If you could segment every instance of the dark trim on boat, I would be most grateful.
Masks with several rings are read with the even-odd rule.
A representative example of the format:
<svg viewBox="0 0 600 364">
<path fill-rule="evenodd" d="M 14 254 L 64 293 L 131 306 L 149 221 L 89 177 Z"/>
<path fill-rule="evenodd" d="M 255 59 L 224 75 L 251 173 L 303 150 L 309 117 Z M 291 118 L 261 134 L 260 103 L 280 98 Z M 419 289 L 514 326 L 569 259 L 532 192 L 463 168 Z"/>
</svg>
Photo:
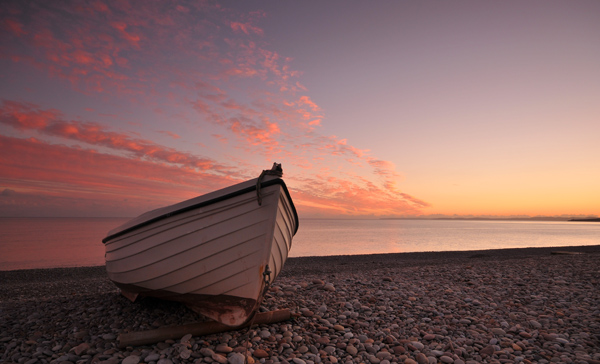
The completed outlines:
<svg viewBox="0 0 600 364">
<path fill-rule="evenodd" d="M 238 196 L 249 192 L 256 191 L 256 185 L 246 188 L 209 200 L 161 215 L 128 228 L 106 237 L 101 241 L 104 243 L 135 230 L 166 218 L 199 208 Z M 286 185 L 282 179 L 274 179 L 261 183 L 261 188 L 279 184 L 283 189 L 291 205 L 296 222 L 296 228 L 293 235 L 295 235 L 298 229 L 299 221 L 297 212 Z"/>
</svg>

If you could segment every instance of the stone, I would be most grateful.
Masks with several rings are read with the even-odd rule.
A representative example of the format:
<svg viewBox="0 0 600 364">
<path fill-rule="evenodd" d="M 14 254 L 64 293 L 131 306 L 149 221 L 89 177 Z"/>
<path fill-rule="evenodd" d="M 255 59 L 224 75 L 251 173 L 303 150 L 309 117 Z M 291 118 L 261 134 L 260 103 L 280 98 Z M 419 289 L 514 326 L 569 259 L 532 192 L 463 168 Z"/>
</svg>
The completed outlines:
<svg viewBox="0 0 600 364">
<path fill-rule="evenodd" d="M 86 352 L 90 349 L 90 345 L 87 343 L 83 343 L 71 349 L 75 354 L 79 356 Z"/>
<path fill-rule="evenodd" d="M 377 357 L 373 355 L 369 355 L 368 358 L 369 362 L 373 364 L 380 364 L 380 359 L 377 358 Z"/>
<path fill-rule="evenodd" d="M 429 362 L 429 360 L 426 355 L 422 353 L 418 353 L 415 358 L 418 364 L 428 364 Z"/>
<path fill-rule="evenodd" d="M 224 364 L 228 363 L 228 360 L 224 355 L 219 353 L 216 353 L 211 356 L 211 359 L 217 362 L 217 363 Z"/>
<path fill-rule="evenodd" d="M 213 354 L 215 354 L 213 350 L 205 347 L 205 348 L 200 349 L 200 354 L 201 354 L 205 357 L 212 357 Z"/>
<path fill-rule="evenodd" d="M 519 331 L 519 335 L 524 338 L 531 338 L 532 336 L 531 334 L 525 331 L 521 331 L 520 333 Z"/>
<path fill-rule="evenodd" d="M 182 348 L 179 354 L 179 357 L 182 359 L 188 359 L 191 355 L 192 351 L 187 348 Z M 213 355 L 214 357 L 214 354 Z"/>
<path fill-rule="evenodd" d="M 490 331 L 495 335 L 503 336 L 507 334 L 506 333 L 503 329 L 499 328 L 494 328 Z"/>
<path fill-rule="evenodd" d="M 385 351 L 381 351 L 377 353 L 376 352 L 376 357 L 382 361 L 391 359 L 392 355 L 389 352 Z"/>
<path fill-rule="evenodd" d="M 239 353 L 232 353 L 232 354 L 228 356 L 227 360 L 228 364 L 245 364 L 245 358 L 243 354 Z"/>
<path fill-rule="evenodd" d="M 120 363 L 123 364 L 138 364 L 140 361 L 140 356 L 134 355 L 130 355 L 123 359 L 124 360 Z"/>
<path fill-rule="evenodd" d="M 392 348 L 392 350 L 395 354 L 400 355 L 405 353 L 407 349 L 402 346 L 396 346 Z"/>
<path fill-rule="evenodd" d="M 160 358 L 160 354 L 156 353 L 151 353 L 144 358 L 144 362 L 148 363 L 153 361 L 155 362 L 159 360 Z"/>
<path fill-rule="evenodd" d="M 439 358 L 439 359 L 442 363 L 449 364 L 450 364 L 454 363 L 454 359 L 448 356 L 444 355 Z"/>
<path fill-rule="evenodd" d="M 480 355 L 482 355 L 485 359 L 485 357 L 490 356 L 494 354 L 496 350 L 495 350 L 494 346 L 490 345 L 487 346 L 479 351 Z"/>
<path fill-rule="evenodd" d="M 414 341 L 410 343 L 415 349 L 416 347 L 416 350 L 423 350 L 424 346 L 425 345 L 421 343 L 416 341 Z"/>
<path fill-rule="evenodd" d="M 253 356 L 257 358 L 267 358 L 269 355 L 265 350 L 261 349 L 255 349 L 253 353 Z"/>
<path fill-rule="evenodd" d="M 226 345 L 218 345 L 215 350 L 216 352 L 221 353 L 229 353 L 233 351 L 233 348 L 230 347 Z"/>
<path fill-rule="evenodd" d="M 335 353 L 336 352 L 336 348 L 332 346 L 328 346 L 323 349 L 327 354 L 331 355 Z"/>
<path fill-rule="evenodd" d="M 257 335 L 263 339 L 265 339 L 271 337 L 271 332 L 268 330 L 261 330 Z"/>
<path fill-rule="evenodd" d="M 316 342 L 320 344 L 327 345 L 325 344 L 329 344 L 330 340 L 328 337 L 320 337 L 316 339 Z"/>
</svg>

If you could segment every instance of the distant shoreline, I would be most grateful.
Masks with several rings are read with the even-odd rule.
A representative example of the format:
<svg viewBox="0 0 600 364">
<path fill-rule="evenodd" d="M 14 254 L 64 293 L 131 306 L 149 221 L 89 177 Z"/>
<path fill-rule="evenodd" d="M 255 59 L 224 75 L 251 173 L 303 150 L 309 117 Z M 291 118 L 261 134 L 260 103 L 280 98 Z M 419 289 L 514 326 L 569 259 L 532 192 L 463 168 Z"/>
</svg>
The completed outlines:
<svg viewBox="0 0 600 364">
<path fill-rule="evenodd" d="M 434 221 L 438 220 L 443 221 L 520 221 L 545 222 L 543 221 L 552 222 L 600 222 L 600 218 L 590 218 L 578 219 L 567 217 L 542 217 L 512 218 L 495 218 L 473 217 L 457 217 L 421 218 L 415 217 L 413 218 L 409 217 L 405 218 L 400 216 L 399 218 L 382 218 L 379 220 L 417 220 Z"/>
</svg>

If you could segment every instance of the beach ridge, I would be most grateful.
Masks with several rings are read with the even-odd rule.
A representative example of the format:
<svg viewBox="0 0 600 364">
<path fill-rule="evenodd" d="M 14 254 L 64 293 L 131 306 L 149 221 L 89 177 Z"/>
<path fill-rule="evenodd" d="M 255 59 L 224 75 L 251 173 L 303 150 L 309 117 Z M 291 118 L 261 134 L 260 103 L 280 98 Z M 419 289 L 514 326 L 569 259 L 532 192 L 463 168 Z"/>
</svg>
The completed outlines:
<svg viewBox="0 0 600 364">
<path fill-rule="evenodd" d="M 406 253 L 344 256 L 290 258 L 265 298 L 262 310 L 289 309 L 298 316 L 293 321 L 256 327 L 248 349 L 248 361 L 269 364 L 357 363 L 378 364 L 405 363 L 549 363 L 553 362 L 600 363 L 600 246 L 512 249 L 457 252 Z M 180 304 L 152 299 L 132 303 L 123 298 L 106 276 L 103 266 L 91 267 L 0 271 L 0 314 L 0 361 L 30 364 L 41 363 L 169 364 L 178 363 L 203 363 L 242 364 L 246 350 L 245 330 L 199 337 L 185 337 L 140 347 L 118 348 L 118 334 L 202 321 L 198 316 Z M 583 254 L 551 254 L 558 251 Z"/>
</svg>

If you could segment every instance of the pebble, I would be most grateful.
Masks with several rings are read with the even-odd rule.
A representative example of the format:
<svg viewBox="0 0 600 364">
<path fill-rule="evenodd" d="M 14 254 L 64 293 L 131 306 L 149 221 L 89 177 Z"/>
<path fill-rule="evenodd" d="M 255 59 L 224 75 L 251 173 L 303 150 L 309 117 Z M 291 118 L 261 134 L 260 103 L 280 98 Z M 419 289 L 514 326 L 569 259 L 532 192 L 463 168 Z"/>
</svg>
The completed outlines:
<svg viewBox="0 0 600 364">
<path fill-rule="evenodd" d="M 191 350 L 187 349 L 188 348 L 184 348 L 180 351 L 179 356 L 182 359 L 188 359 L 191 355 L 192 354 Z M 213 354 L 213 358 L 214 360 L 214 356 L 218 354 Z"/>
<path fill-rule="evenodd" d="M 265 350 L 261 349 L 256 349 L 253 354 L 255 357 L 260 358 L 265 358 L 269 356 L 269 355 Z"/>
<path fill-rule="evenodd" d="M 158 361 L 160 358 L 160 354 L 158 353 L 152 353 L 150 354 L 144 358 L 144 361 L 147 363 L 154 361 Z"/>
<path fill-rule="evenodd" d="M 117 337 L 121 332 L 146 330 L 198 321 L 199 317 L 181 305 L 157 300 L 144 300 L 134 304 L 122 298 L 115 287 L 100 272 L 75 281 L 72 276 L 52 280 L 53 289 L 46 283 L 19 283 L 13 279 L 0 280 L 3 288 L 0 292 L 0 362 L 27 364 L 174 364 L 328 364 L 347 363 L 386 364 L 415 363 L 419 364 L 540 363 L 600 364 L 600 308 L 600 260 L 591 254 L 578 256 L 550 256 L 522 257 L 517 260 L 474 259 L 440 260 L 430 263 L 418 260 L 376 265 L 369 261 L 335 265 L 306 262 L 307 266 L 296 266 L 292 259 L 277 279 L 263 302 L 264 311 L 288 307 L 297 313 L 293 321 L 254 326 L 251 341 L 247 342 L 248 329 L 199 337 L 189 334 L 176 339 L 140 347 L 118 348 Z M 51 270 L 43 273 L 53 275 L 59 272 Z M 0 278 L 11 272 L 0 272 Z M 27 286 L 25 296 L 20 291 Z"/>
<path fill-rule="evenodd" d="M 227 360 L 229 364 L 244 364 L 245 358 L 243 354 L 239 353 L 233 353 L 229 356 L 228 356 Z"/>
<path fill-rule="evenodd" d="M 491 330 L 494 335 L 497 335 L 502 336 L 506 335 L 506 333 L 503 329 L 499 328 L 494 328 L 492 329 Z"/>
<path fill-rule="evenodd" d="M 345 351 L 352 356 L 356 356 L 358 352 L 358 349 L 355 347 L 351 345 L 347 345 Z"/>
<path fill-rule="evenodd" d="M 415 358 L 418 364 L 428 364 L 429 362 L 429 360 L 426 355 L 422 353 L 418 353 Z"/>
<path fill-rule="evenodd" d="M 439 358 L 439 360 L 442 362 L 448 364 L 454 363 L 454 359 L 448 356 L 444 355 Z"/>
<path fill-rule="evenodd" d="M 221 364 L 225 364 L 229 361 L 228 360 L 224 355 L 217 353 L 216 353 L 211 356 L 211 357 L 213 360 Z M 181 358 L 186 359 L 190 357 L 188 356 L 187 357 L 183 357 Z"/>
<path fill-rule="evenodd" d="M 424 346 L 424 344 L 414 341 L 416 342 L 411 342 L 410 344 L 415 348 L 417 349 L 415 350 L 423 350 Z"/>
<path fill-rule="evenodd" d="M 216 352 L 223 353 L 229 353 L 233 351 L 233 348 L 230 347 L 226 345 L 218 345 L 215 350 Z"/>
<path fill-rule="evenodd" d="M 120 363 L 123 364 L 138 364 L 140 361 L 140 357 L 136 355 L 130 355 L 123 359 L 124 360 Z"/>
</svg>

